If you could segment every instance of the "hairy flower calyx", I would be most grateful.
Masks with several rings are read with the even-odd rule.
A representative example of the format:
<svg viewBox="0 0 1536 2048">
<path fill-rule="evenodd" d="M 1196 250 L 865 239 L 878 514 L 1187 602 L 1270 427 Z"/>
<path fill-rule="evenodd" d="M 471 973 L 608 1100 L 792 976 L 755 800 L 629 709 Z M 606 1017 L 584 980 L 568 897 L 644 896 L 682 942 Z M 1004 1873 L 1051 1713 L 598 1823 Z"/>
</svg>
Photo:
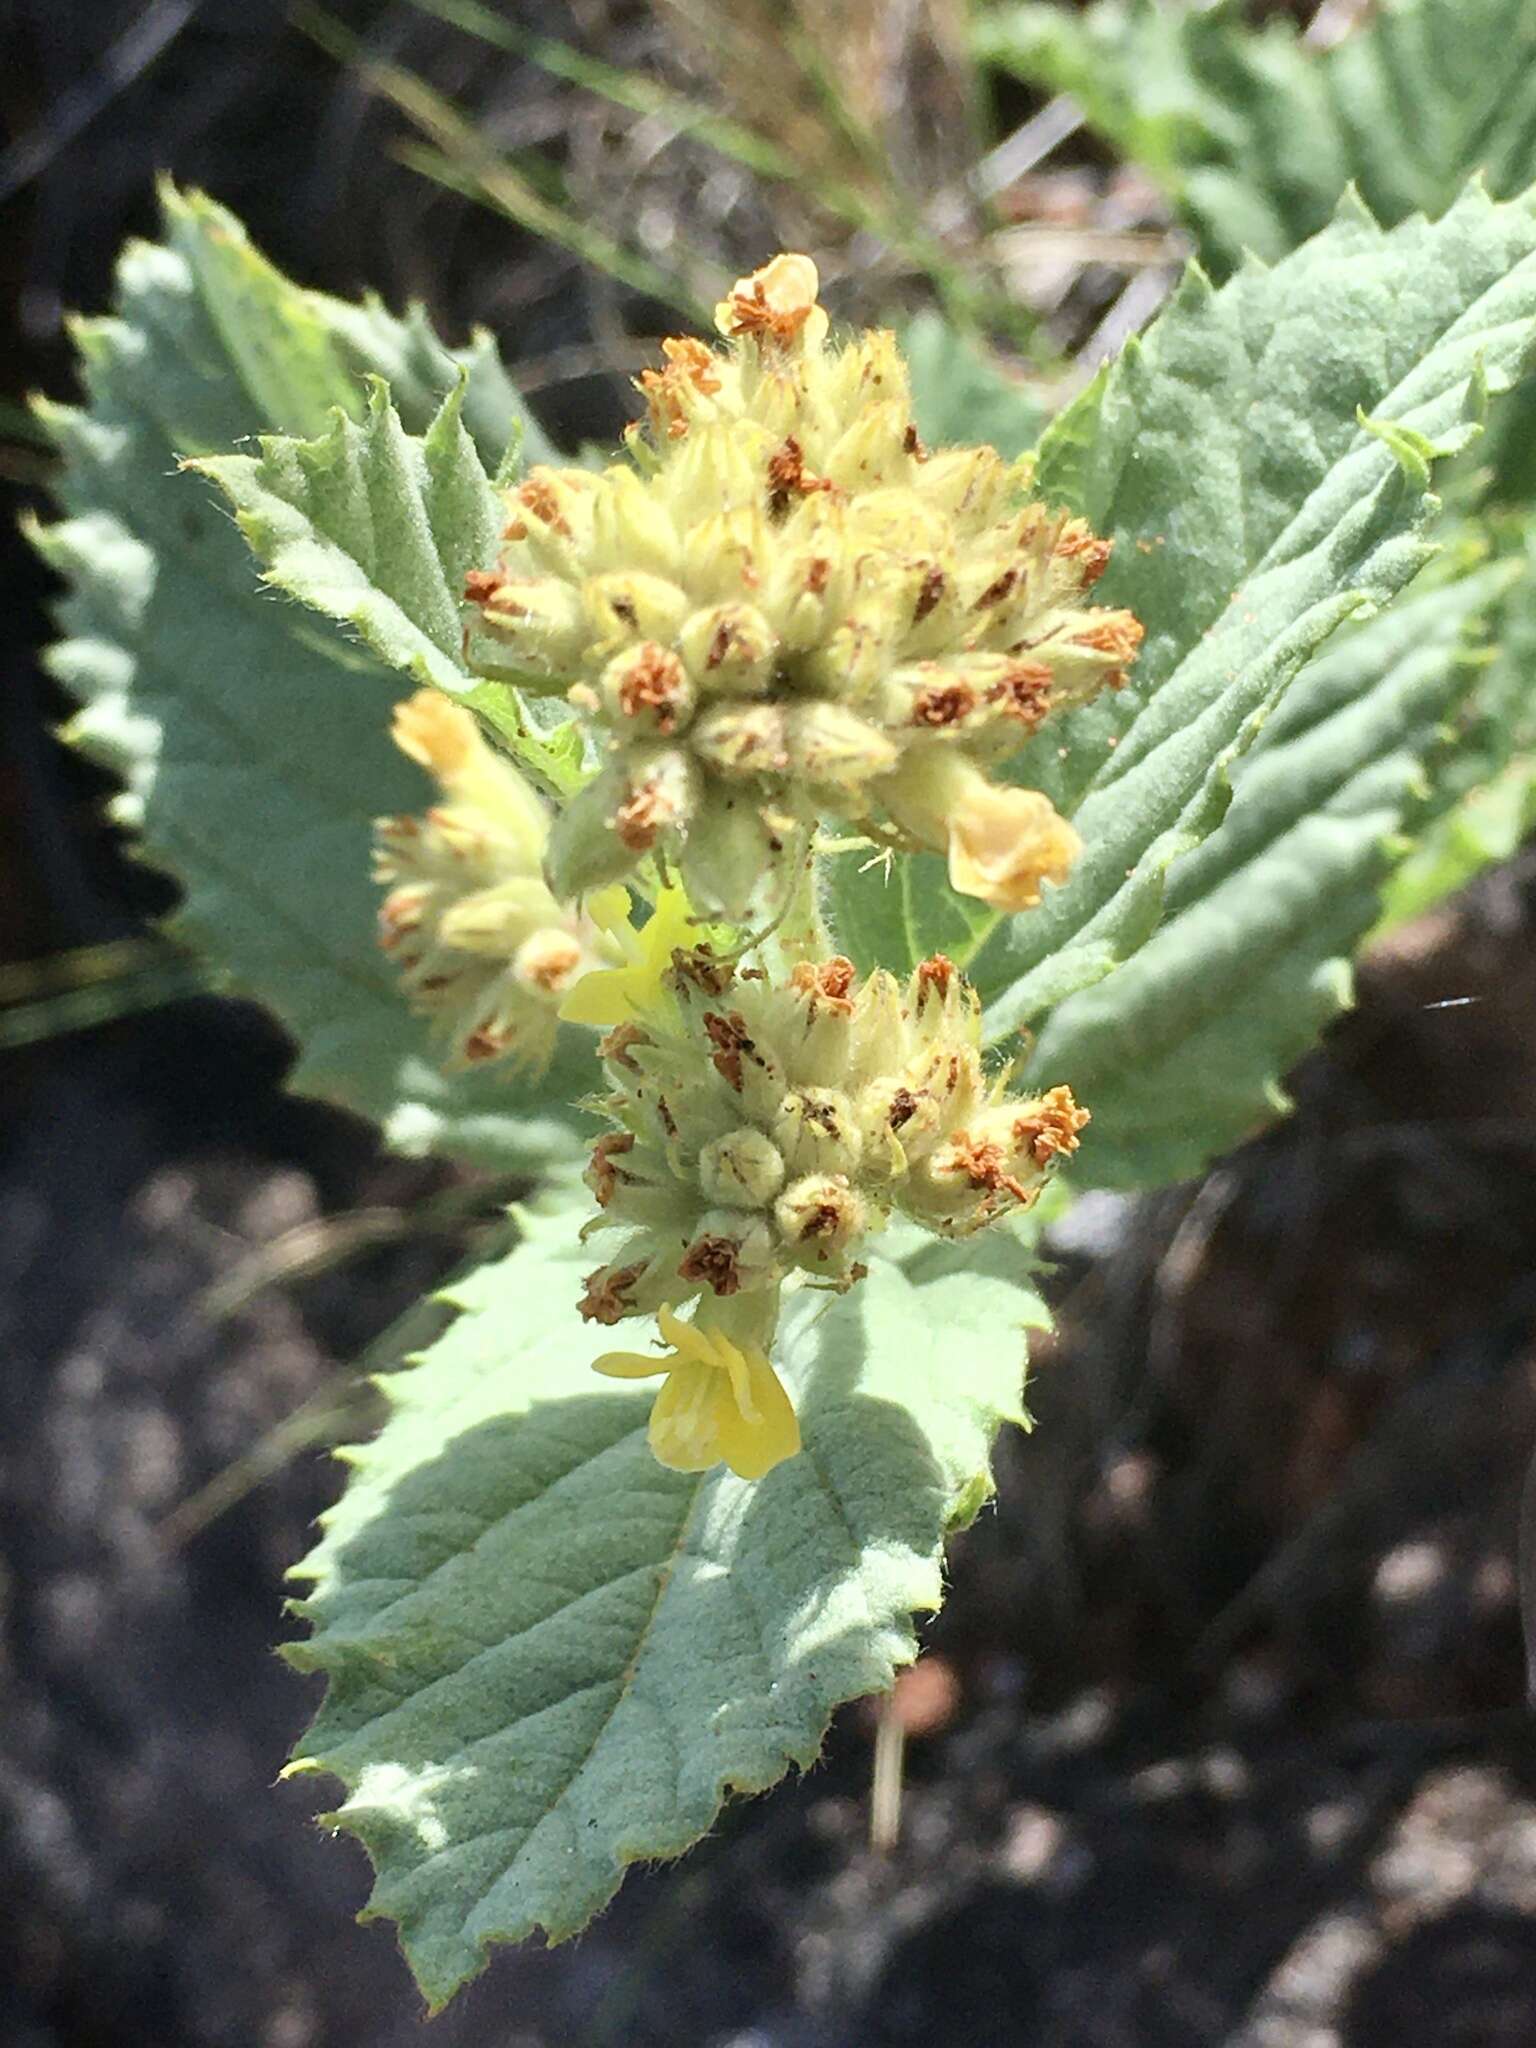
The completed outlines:
<svg viewBox="0 0 1536 2048">
<path fill-rule="evenodd" d="M 472 658 L 571 700 L 600 731 L 605 763 L 557 821 L 546 858 L 550 883 L 562 900 L 627 873 L 651 851 L 667 855 L 699 909 L 743 920 L 758 908 L 788 832 L 828 814 L 949 853 L 953 885 L 1009 909 L 1038 899 L 1039 882 L 1061 878 L 1076 842 L 1040 796 L 1025 829 L 1031 882 L 997 843 L 1007 820 L 976 793 L 1043 721 L 1120 682 L 1142 636 L 1134 616 L 1089 602 L 1111 549 L 1082 523 L 1025 499 L 1026 472 L 985 447 L 924 450 L 914 427 L 906 368 L 891 333 L 872 332 L 832 345 L 810 258 L 783 254 L 735 286 L 716 312 L 724 349 L 686 338 L 664 343 L 664 367 L 641 376 L 648 418 L 628 436 L 631 460 L 602 472 L 536 468 L 511 495 L 503 559 L 469 578 Z"/>
<path fill-rule="evenodd" d="M 678 947 L 649 1005 L 618 1025 L 601 1046 L 612 1090 L 603 1105 L 614 1127 L 595 1145 L 585 1177 L 598 1209 L 587 1231 L 621 1234 L 610 1259 L 588 1275 L 580 1313 L 605 1326 L 698 1302 L 695 1321 L 769 1353 L 785 1285 L 815 1283 L 845 1291 L 863 1277 L 862 1249 L 896 1211 L 945 1236 L 963 1236 L 1034 1202 L 1057 1159 L 1074 1152 L 1087 1117 L 1064 1087 L 1027 1100 L 1006 1094 L 1006 1077 L 987 1078 L 980 1062 L 980 1005 L 970 985 L 943 955 L 924 961 L 904 982 L 881 970 L 861 980 L 843 957 L 797 966 L 785 982 Z"/>
<path fill-rule="evenodd" d="M 379 916 L 379 943 L 396 964 L 413 1004 L 436 1021 L 454 1066 L 469 1066 L 503 1056 L 536 1071 L 546 1065 L 554 1048 L 560 1006 L 588 971 L 620 961 L 623 949 L 604 926 L 624 926 L 629 901 L 623 889 L 606 892 L 579 914 L 560 906 L 541 877 L 550 814 L 513 765 L 489 748 L 470 713 L 435 690 L 422 690 L 397 706 L 392 729 L 397 745 L 436 779 L 443 799 L 423 814 L 380 818 L 375 825 L 374 877 L 388 888 Z"/>
</svg>

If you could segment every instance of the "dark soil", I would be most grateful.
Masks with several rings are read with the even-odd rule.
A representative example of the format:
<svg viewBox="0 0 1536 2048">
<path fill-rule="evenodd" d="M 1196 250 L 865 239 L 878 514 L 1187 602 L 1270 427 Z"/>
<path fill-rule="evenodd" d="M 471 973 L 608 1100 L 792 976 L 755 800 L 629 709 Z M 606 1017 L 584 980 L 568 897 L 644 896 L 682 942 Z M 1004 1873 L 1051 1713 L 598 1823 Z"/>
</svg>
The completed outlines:
<svg viewBox="0 0 1536 2048">
<path fill-rule="evenodd" d="M 898 1707 L 911 1729 L 898 1847 L 868 1848 L 873 1709 L 846 1710 L 817 1771 L 725 1816 L 711 1839 L 678 1868 L 636 1874 L 593 1930 L 561 1951 L 506 1953 L 430 2030 L 440 2048 L 1436 2048 L 1528 2048 L 1536 2038 L 1536 1745 L 1525 1709 L 1515 1549 L 1521 1488 L 1536 1418 L 1536 862 L 1529 855 L 1365 966 L 1359 1007 L 1294 1079 L 1298 1112 L 1193 1185 L 1135 1203 L 1091 1197 L 1057 1243 L 1058 1336 L 1036 1356 L 1036 1433 L 1002 1445 L 998 1503 L 954 1549 L 951 1597 Z M 337 1484 L 334 1465 L 311 1447 L 200 1529 L 167 1518 L 307 1400 L 362 1420 L 348 1367 L 464 1247 L 419 1233 L 221 1308 L 208 1294 L 289 1233 L 360 1208 L 403 1209 L 449 1179 L 381 1156 L 367 1130 L 280 1092 L 285 1049 L 256 1012 L 202 998 L 0 1057 L 0 2048 L 385 2048 L 419 2038 L 421 2010 L 387 1928 L 352 1924 L 368 1887 L 361 1851 L 312 1827 L 313 1792 L 273 1783 L 314 1699 L 277 1658 L 284 1576 Z M 153 70 L 19 195 L 0 226 L 0 267 L 25 287 L 15 378 L 63 385 L 52 302 L 100 303 L 119 232 L 148 225 L 147 157 L 207 181 L 304 275 L 346 288 L 368 223 L 338 215 L 316 141 L 358 112 L 269 7 L 199 9 L 169 83 Z M 157 895 L 93 821 L 97 785 L 46 737 L 58 707 L 34 668 L 42 579 L 9 542 L 0 633 L 0 960 L 130 931 Z M 17 5 L 2 102 L 25 128 L 136 8 Z M 453 306 L 494 306 L 506 277 L 479 247 L 480 271 L 453 271 Z M 419 250 L 419 218 L 377 242 L 391 263 Z M 27 496 L 39 474 L 17 455 L 7 473 Z M 345 188 L 361 208 L 368 184 L 353 155 Z M 406 10 L 373 8 L 385 31 L 404 33 Z"/>
</svg>

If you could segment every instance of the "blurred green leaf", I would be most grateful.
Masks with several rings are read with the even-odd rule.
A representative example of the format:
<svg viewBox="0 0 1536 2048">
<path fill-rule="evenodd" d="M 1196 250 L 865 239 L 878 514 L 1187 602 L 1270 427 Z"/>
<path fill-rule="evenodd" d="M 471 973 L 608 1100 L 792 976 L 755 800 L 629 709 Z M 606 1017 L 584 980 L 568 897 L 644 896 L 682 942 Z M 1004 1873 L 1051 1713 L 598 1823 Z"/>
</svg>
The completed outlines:
<svg viewBox="0 0 1536 2048">
<path fill-rule="evenodd" d="M 1010 460 L 1034 446 L 1047 419 L 1047 408 L 1022 376 L 1007 369 L 999 359 L 969 334 L 958 330 L 938 312 L 929 308 L 909 321 L 899 337 L 909 366 L 915 418 L 921 438 L 931 446 L 988 443 Z"/>
<path fill-rule="evenodd" d="M 1196 228 L 1205 262 L 1220 275 L 1235 269 L 1246 250 L 1273 261 L 1323 227 L 1351 181 L 1380 221 L 1389 226 L 1420 210 L 1436 218 L 1452 204 L 1469 176 L 1482 170 L 1496 196 L 1511 197 L 1536 179 L 1536 13 L 1527 0 L 1387 0 L 1362 27 L 1328 50 L 1313 50 L 1284 16 L 1250 29 L 1241 0 L 1196 9 L 1152 0 L 1099 0 L 1082 12 L 1035 1 L 982 14 L 975 28 L 982 57 L 1030 81 L 1072 95 L 1097 133 L 1154 175 Z"/>
</svg>

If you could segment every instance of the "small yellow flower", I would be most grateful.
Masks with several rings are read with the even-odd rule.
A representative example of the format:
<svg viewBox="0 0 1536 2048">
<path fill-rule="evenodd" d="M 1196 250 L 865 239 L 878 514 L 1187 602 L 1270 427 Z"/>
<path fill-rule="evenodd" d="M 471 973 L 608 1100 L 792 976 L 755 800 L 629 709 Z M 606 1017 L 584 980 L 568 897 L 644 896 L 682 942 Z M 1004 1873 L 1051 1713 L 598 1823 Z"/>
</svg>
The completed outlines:
<svg viewBox="0 0 1536 2048">
<path fill-rule="evenodd" d="M 376 820 L 374 874 L 387 888 L 379 916 L 379 943 L 397 965 L 413 1006 L 434 1018 L 456 1068 L 505 1057 L 536 1073 L 548 1065 L 557 1038 L 557 1006 L 586 971 L 624 958 L 608 927 L 625 919 L 629 899 L 622 887 L 597 893 L 584 908 L 568 909 L 552 896 L 540 873 L 551 813 L 512 762 L 489 747 L 468 710 L 435 690 L 421 690 L 396 706 L 391 732 L 400 749 L 435 778 L 440 800 L 423 812 Z"/>
<path fill-rule="evenodd" d="M 729 296 L 714 309 L 717 328 L 723 335 L 735 338 L 746 336 L 784 348 L 794 343 L 809 325 L 811 338 L 816 345 L 826 337 L 826 316 L 817 305 L 820 281 L 815 261 L 801 253 L 782 253 L 750 275 L 736 280 Z"/>
<path fill-rule="evenodd" d="M 900 824 L 925 843 L 947 842 L 949 880 L 954 889 L 1007 913 L 1037 907 L 1045 880 L 1058 885 L 1066 880 L 1081 849 L 1080 837 L 1041 791 L 994 784 L 982 770 L 960 753 L 938 746 L 916 751 L 885 784 L 887 805 Z"/>
<path fill-rule="evenodd" d="M 588 972 L 575 983 L 558 1012 L 563 1020 L 604 1029 L 639 1020 L 671 1005 L 662 987 L 662 977 L 671 967 L 674 950 L 696 946 L 700 937 L 686 894 L 677 887 L 662 889 L 648 922 L 637 931 L 623 914 L 614 915 L 613 897 L 628 898 L 622 888 L 602 891 L 588 900 L 588 911 L 625 954 L 623 965 Z"/>
<path fill-rule="evenodd" d="M 595 1371 L 618 1379 L 667 1375 L 653 1407 L 647 1435 L 657 1461 L 670 1469 L 698 1473 L 723 1461 L 741 1478 L 756 1480 L 801 1449 L 800 1429 L 790 1398 L 764 1353 L 752 1345 L 737 1346 L 716 1330 L 684 1322 L 665 1306 L 657 1312 L 662 1335 L 673 1350 L 671 1358 L 615 1351 L 594 1360 Z"/>
<path fill-rule="evenodd" d="M 948 870 L 952 887 L 1004 912 L 1024 911 L 1039 905 L 1044 880 L 1059 885 L 1065 881 L 1082 846 L 1077 834 L 1042 792 L 1022 788 L 985 786 L 969 807 L 950 818 L 948 830 Z"/>
</svg>

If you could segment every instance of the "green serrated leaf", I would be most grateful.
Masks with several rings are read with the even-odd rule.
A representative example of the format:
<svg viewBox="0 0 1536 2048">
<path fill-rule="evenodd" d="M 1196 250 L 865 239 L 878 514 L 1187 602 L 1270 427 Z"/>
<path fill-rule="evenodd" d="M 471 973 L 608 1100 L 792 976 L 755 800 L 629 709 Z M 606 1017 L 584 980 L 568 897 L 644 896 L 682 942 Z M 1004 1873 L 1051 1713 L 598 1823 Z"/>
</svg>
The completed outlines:
<svg viewBox="0 0 1536 2048">
<path fill-rule="evenodd" d="M 1153 174 L 1196 227 L 1207 263 L 1221 275 L 1237 268 L 1248 250 L 1273 261 L 1326 225 L 1346 185 L 1355 183 L 1373 214 L 1390 225 L 1420 210 L 1436 217 L 1452 204 L 1468 176 L 1482 170 L 1497 196 L 1513 196 L 1536 178 L 1536 16 L 1525 0 L 1391 0 L 1331 50 L 1313 50 L 1284 16 L 1253 29 L 1234 0 L 1210 8 L 1170 7 L 1157 0 L 1100 0 L 1080 14 L 1043 3 L 1001 8 L 981 16 L 976 29 L 982 55 L 1019 76 L 1073 95 L 1098 133 Z"/>
<path fill-rule="evenodd" d="M 1038 911 L 1004 920 L 978 949 L 969 968 L 989 1004 L 988 1036 L 1042 1027 L 1053 1007 L 1111 974 L 1144 942 L 1178 864 L 1214 826 L 1243 756 L 1306 659 L 1346 618 L 1390 599 L 1426 561 L 1423 529 L 1437 502 L 1356 414 L 1389 419 L 1430 447 L 1461 442 L 1469 383 L 1476 374 L 1500 392 L 1519 374 L 1536 327 L 1536 213 L 1527 202 L 1497 207 L 1474 188 L 1440 224 L 1413 221 L 1385 234 L 1352 205 L 1326 233 L 1270 270 L 1253 264 L 1216 293 L 1194 272 L 1156 324 L 1041 444 L 1041 487 L 1116 537 L 1116 555 L 1101 587 L 1106 602 L 1130 605 L 1149 630 L 1131 685 L 1031 742 L 1013 771 L 1074 813 L 1086 850 L 1073 876 Z"/>
<path fill-rule="evenodd" d="M 459 694 L 472 680 L 463 655 L 462 593 L 465 571 L 493 559 L 502 522 L 498 502 L 460 418 L 460 392 L 449 395 L 422 442 L 407 436 L 381 380 L 373 380 L 362 424 L 337 411 L 324 434 L 310 441 L 263 436 L 260 456 L 225 455 L 197 460 L 191 466 L 223 489 L 269 584 L 355 631 L 382 661 L 416 681 Z"/>
<path fill-rule="evenodd" d="M 1516 530 L 1517 547 L 1505 564 L 1512 585 L 1493 618 L 1495 647 L 1457 721 L 1453 742 L 1440 761 L 1410 849 L 1387 883 L 1374 936 L 1432 907 L 1487 866 L 1511 856 L 1536 826 L 1536 615 L 1536 532 Z"/>
<path fill-rule="evenodd" d="M 1381 889 L 1401 849 L 1403 828 L 1424 810 L 1426 764 L 1444 745 L 1447 721 L 1479 672 L 1466 640 L 1507 588 L 1515 568 L 1505 564 L 1399 600 L 1368 625 L 1344 634 L 1303 672 L 1234 774 L 1234 801 L 1220 829 L 1170 871 L 1166 918 L 1142 948 L 1093 987 L 1058 1005 L 1026 1062 L 1022 1086 L 1066 1080 L 1094 1114 L 1073 1179 L 1080 1185 L 1155 1186 L 1188 1176 L 1283 1105 L 1282 1076 L 1349 999 L 1349 960 L 1376 918 Z"/>
<path fill-rule="evenodd" d="M 390 706 L 406 685 L 344 630 L 261 589 L 244 542 L 200 478 L 177 473 L 178 458 L 210 456 L 271 425 L 307 432 L 338 402 L 354 416 L 328 435 L 348 462 L 371 433 L 359 368 L 412 365 L 410 400 L 423 427 L 453 393 L 434 440 L 416 444 L 391 427 L 392 457 L 417 492 L 413 516 L 430 523 L 470 469 L 461 426 L 475 397 L 492 462 L 508 429 L 483 346 L 462 361 L 374 304 L 362 314 L 290 284 L 251 249 L 236 221 L 204 198 L 167 191 L 167 242 L 130 244 L 120 263 L 116 314 L 79 325 L 87 406 L 42 408 L 66 460 L 59 490 L 65 517 L 35 538 L 70 588 L 58 612 L 66 638 L 50 652 L 50 667 L 81 704 L 68 735 L 123 782 L 113 813 L 137 832 L 143 856 L 178 877 L 185 895 L 169 926 L 239 989 L 268 1003 L 300 1043 L 291 1085 L 373 1116 L 404 1150 L 449 1149 L 507 1170 L 570 1159 L 592 1073 L 586 1034 L 567 1033 L 554 1070 L 535 1096 L 492 1074 L 445 1078 L 420 1020 L 410 1016 L 372 939 L 378 896 L 368 874 L 372 816 L 422 806 L 428 785 L 388 740 Z M 407 620 L 427 659 L 447 669 L 451 636 L 439 589 Z M 421 539 L 386 523 L 375 544 L 396 552 Z M 435 556 L 443 587 L 458 570 L 451 547 Z M 472 522 L 453 514 L 461 550 Z"/>
<path fill-rule="evenodd" d="M 815 1757 L 834 1706 L 886 1684 L 915 1653 L 911 1615 L 939 1604 L 944 1531 L 979 1506 L 995 1427 L 1019 1411 L 1024 1326 L 1044 1321 L 1021 1242 L 1003 1235 L 963 1249 L 929 1243 L 900 1262 L 877 1258 L 867 1279 L 843 1298 L 807 1290 L 793 1300 L 775 1357 L 799 1407 L 806 1449 L 754 1486 L 721 1469 L 695 1476 L 663 1470 L 644 1443 L 650 1398 L 591 1375 L 596 1344 L 574 1309 L 583 1255 L 569 1218 L 530 1219 L 527 1243 L 456 1290 L 461 1316 L 414 1370 L 386 1380 L 394 1412 L 377 1442 L 354 1454 L 348 1489 L 301 1574 L 314 1588 L 301 1607 L 315 1633 L 290 1655 L 331 1680 L 326 1701 L 292 1768 L 333 1773 L 348 1792 L 333 1821 L 363 1840 L 378 1870 L 368 1913 L 396 1919 L 411 1968 L 434 2007 L 483 1966 L 492 1943 L 574 1934 L 610 1897 L 629 1863 L 679 1854 L 710 1827 L 727 1792 L 757 1792 Z"/>
</svg>

